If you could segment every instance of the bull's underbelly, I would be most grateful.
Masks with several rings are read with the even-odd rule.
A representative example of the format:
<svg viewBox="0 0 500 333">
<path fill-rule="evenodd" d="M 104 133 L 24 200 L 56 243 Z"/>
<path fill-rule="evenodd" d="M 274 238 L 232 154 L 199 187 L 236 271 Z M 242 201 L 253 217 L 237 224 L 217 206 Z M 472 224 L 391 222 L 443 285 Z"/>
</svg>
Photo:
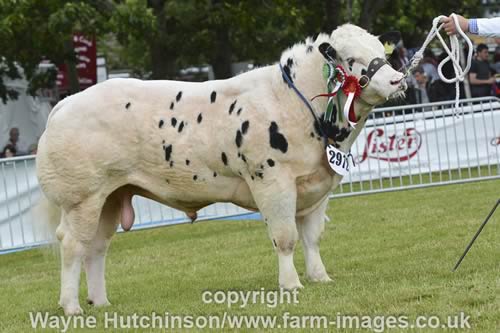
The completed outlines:
<svg viewBox="0 0 500 333">
<path fill-rule="evenodd" d="M 189 214 L 193 213 L 206 206 L 218 202 L 229 202 L 250 210 L 259 211 L 258 207 L 254 199 L 249 186 L 244 178 L 236 176 L 218 176 L 217 180 L 209 179 L 203 179 L 205 183 L 193 183 L 191 179 L 170 177 L 167 183 L 164 179 L 167 175 L 160 177 L 156 174 L 142 174 L 130 182 L 136 186 L 133 194 L 140 195 L 156 201 Z M 339 182 L 327 170 L 321 169 L 307 176 L 298 177 L 296 181 L 297 201 L 296 211 L 298 216 L 304 215 L 318 206 L 331 191 L 334 184 Z"/>
</svg>

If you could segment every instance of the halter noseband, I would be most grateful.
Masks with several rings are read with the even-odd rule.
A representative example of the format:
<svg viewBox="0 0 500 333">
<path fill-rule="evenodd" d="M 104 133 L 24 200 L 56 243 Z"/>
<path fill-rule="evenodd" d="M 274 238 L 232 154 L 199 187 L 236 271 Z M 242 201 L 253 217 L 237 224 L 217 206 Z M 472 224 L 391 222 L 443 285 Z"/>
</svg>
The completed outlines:
<svg viewBox="0 0 500 333">
<path fill-rule="evenodd" d="M 360 77 L 359 82 L 361 87 L 364 88 L 369 84 L 372 78 L 379 69 L 385 65 L 389 65 L 389 64 L 386 59 L 385 59 L 378 57 L 371 60 L 368 66 L 366 74 Z"/>
</svg>

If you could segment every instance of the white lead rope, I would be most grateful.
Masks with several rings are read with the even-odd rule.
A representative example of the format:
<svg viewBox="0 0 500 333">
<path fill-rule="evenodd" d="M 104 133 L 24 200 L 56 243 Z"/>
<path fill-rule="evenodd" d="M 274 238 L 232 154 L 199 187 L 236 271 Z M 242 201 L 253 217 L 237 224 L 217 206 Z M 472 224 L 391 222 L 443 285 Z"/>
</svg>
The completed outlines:
<svg viewBox="0 0 500 333">
<path fill-rule="evenodd" d="M 431 41 L 437 36 L 448 56 L 439 63 L 437 70 L 441 80 L 446 83 L 455 83 L 456 96 L 455 103 L 455 111 L 458 112 L 460 93 L 459 83 L 464 80 L 466 75 L 470 69 L 473 49 L 472 42 L 460 27 L 457 16 L 454 13 L 450 15 L 454 21 L 457 31 L 468 44 L 468 52 L 466 66 L 463 70 L 459 64 L 461 51 L 459 41 L 456 34 L 450 36 L 451 51 L 439 32 L 442 28 L 444 24 L 439 24 L 441 20 L 447 16 L 439 16 L 433 19 L 433 26 L 426 39 L 419 51 L 415 53 L 414 57 L 412 58 L 410 66 L 406 72 L 405 77 L 417 66 L 423 58 L 423 52 Z M 442 72 L 442 68 L 448 61 L 452 61 L 455 75 L 455 77 L 450 78 L 446 78 Z"/>
</svg>

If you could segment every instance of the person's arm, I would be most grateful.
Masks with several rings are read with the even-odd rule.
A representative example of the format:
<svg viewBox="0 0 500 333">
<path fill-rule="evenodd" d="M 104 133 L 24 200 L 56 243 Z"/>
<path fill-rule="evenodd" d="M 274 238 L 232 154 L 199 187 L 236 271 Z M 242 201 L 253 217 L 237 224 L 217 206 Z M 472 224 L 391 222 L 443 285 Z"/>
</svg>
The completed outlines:
<svg viewBox="0 0 500 333">
<path fill-rule="evenodd" d="M 475 29 L 474 24 L 477 25 L 477 29 L 476 34 L 487 37 L 500 37 L 500 17 L 491 18 L 487 19 L 486 18 L 474 19 L 469 20 L 469 29 L 473 34 Z"/>
<path fill-rule="evenodd" d="M 494 84 L 496 81 L 495 77 L 490 77 L 489 79 L 485 80 L 481 79 L 477 79 L 477 73 L 473 72 L 470 72 L 469 80 L 470 84 L 475 85 L 490 84 Z"/>
<path fill-rule="evenodd" d="M 458 23 L 463 32 L 467 33 L 467 32 L 487 37 L 500 37 L 500 17 L 490 18 L 468 19 L 456 14 Z M 454 20 L 450 15 L 449 17 L 442 19 L 443 27 L 449 36 L 457 33 L 457 29 Z"/>
</svg>

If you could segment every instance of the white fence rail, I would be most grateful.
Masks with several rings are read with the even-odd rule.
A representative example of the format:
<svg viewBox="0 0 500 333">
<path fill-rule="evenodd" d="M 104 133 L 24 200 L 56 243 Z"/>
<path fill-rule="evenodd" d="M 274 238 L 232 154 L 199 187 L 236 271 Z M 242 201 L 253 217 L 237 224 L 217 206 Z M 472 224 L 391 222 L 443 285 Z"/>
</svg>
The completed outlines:
<svg viewBox="0 0 500 333">
<path fill-rule="evenodd" d="M 334 194 L 344 196 L 362 193 L 418 187 L 496 178 L 500 178 L 500 98 L 476 98 L 461 101 L 459 110 L 456 114 L 453 109 L 453 101 L 377 109 L 372 112 L 362 132 L 351 149 L 357 164 L 353 171 L 343 179 L 343 183 Z"/>
<path fill-rule="evenodd" d="M 333 196 L 343 196 L 479 180 L 500 178 L 500 100 L 495 98 L 461 100 L 460 116 L 453 115 L 453 101 L 429 104 L 377 109 L 373 111 L 364 129 L 351 150 L 358 164 L 343 181 Z M 47 236 L 37 229 L 36 218 L 31 209 L 41 196 L 36 176 L 34 156 L 0 160 L 0 254 L 40 245 L 48 241 Z M 136 213 L 133 230 L 189 222 L 184 213 L 144 198 L 134 197 L 133 203 Z M 251 212 L 231 204 L 221 203 L 209 206 L 198 212 L 199 220 L 216 219 L 231 217 L 256 217 Z"/>
</svg>

